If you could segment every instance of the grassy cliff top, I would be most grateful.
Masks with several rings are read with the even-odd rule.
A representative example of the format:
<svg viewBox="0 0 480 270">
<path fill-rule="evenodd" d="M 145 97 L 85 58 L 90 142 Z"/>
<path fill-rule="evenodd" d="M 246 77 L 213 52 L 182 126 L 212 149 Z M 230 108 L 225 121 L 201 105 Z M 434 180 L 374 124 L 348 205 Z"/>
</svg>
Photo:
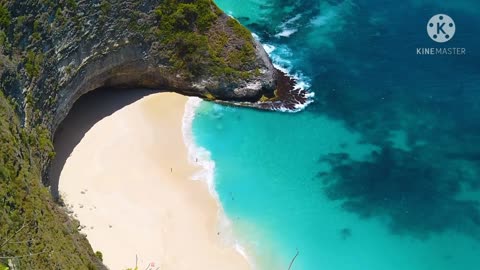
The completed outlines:
<svg viewBox="0 0 480 270">
<path fill-rule="evenodd" d="M 155 8 L 154 12 L 158 23 L 153 29 L 154 35 L 153 39 L 158 41 L 164 45 L 166 54 L 174 68 L 186 72 L 192 76 L 206 75 L 215 76 L 228 76 L 231 81 L 239 77 L 248 78 L 255 69 L 252 65 L 255 61 L 255 51 L 252 37 L 250 33 L 234 19 L 223 14 L 211 0 L 184 1 L 174 0 L 165 0 Z"/>
</svg>

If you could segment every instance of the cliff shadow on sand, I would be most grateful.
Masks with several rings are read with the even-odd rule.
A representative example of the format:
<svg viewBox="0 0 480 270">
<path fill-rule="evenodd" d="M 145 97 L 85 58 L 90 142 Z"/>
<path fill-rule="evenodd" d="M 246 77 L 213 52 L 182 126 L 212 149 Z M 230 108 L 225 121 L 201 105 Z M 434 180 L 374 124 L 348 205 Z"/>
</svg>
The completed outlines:
<svg viewBox="0 0 480 270">
<path fill-rule="evenodd" d="M 87 132 L 99 121 L 126 106 L 151 94 L 160 92 L 155 90 L 145 89 L 124 89 L 102 88 L 90 92 L 84 95 L 77 100 L 63 121 L 61 122 L 54 135 L 54 147 L 56 154 L 50 165 L 48 172 L 48 178 L 45 184 L 50 187 L 51 192 L 55 199 L 59 199 L 59 179 L 63 168 L 68 158 Z"/>
</svg>

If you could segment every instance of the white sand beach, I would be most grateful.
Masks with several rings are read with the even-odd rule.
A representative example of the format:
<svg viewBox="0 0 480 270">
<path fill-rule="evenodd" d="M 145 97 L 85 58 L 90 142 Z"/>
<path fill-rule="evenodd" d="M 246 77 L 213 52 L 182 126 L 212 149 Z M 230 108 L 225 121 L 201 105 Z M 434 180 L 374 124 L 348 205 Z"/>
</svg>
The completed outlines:
<svg viewBox="0 0 480 270">
<path fill-rule="evenodd" d="M 187 151 L 182 134 L 182 120 L 187 97 L 172 93 L 161 93 L 151 95 L 123 108 L 98 122 L 89 130 L 68 159 L 60 176 L 59 189 L 63 199 L 70 207 L 85 228 L 81 230 L 86 234 L 94 250 L 102 251 L 105 264 L 112 270 L 122 270 L 134 266 L 138 255 L 138 269 L 146 269 L 149 264 L 155 265 L 149 269 L 174 270 L 225 270 L 250 269 L 248 262 L 233 246 L 227 245 L 218 229 L 218 214 L 220 210 L 216 201 L 209 192 L 205 182 L 191 180 L 191 175 L 200 168 L 188 163 Z"/>
</svg>

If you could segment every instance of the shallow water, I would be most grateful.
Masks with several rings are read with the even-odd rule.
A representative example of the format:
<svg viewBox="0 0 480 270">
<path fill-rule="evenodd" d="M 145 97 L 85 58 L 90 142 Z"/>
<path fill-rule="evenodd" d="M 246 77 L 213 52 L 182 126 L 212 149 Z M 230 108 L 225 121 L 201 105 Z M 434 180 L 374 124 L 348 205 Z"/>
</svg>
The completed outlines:
<svg viewBox="0 0 480 270">
<path fill-rule="evenodd" d="M 480 4 L 472 0 L 450 2 L 409 0 L 400 5 L 395 1 L 328 1 L 250 0 L 246 1 L 216 0 L 219 6 L 252 30 L 267 45 L 275 62 L 301 78 L 315 94 L 315 101 L 304 112 L 293 114 L 265 112 L 203 103 L 193 123 L 193 131 L 197 144 L 209 150 L 216 165 L 215 176 L 216 189 L 240 241 L 250 252 L 259 269 L 286 269 L 298 250 L 299 254 L 291 269 L 382 269 L 442 270 L 447 269 L 480 269 L 480 69 L 478 65 L 480 58 Z M 436 44 L 426 35 L 426 22 L 436 13 L 446 13 L 455 20 L 457 31 L 453 39 L 444 44 Z M 416 47 L 465 47 L 468 55 L 416 55 Z"/>
</svg>

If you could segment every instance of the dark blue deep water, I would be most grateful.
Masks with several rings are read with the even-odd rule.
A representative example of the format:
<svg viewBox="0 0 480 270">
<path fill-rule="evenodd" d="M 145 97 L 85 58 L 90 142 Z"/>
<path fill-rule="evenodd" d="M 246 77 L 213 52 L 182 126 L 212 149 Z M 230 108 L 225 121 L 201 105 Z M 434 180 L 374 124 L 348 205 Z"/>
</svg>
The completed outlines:
<svg viewBox="0 0 480 270">
<path fill-rule="evenodd" d="M 193 127 L 196 143 L 209 151 L 216 165 L 215 176 L 216 189 L 226 213 L 232 221 L 235 233 L 259 270 L 286 269 L 298 250 L 298 255 L 291 269 L 318 270 L 403 270 L 473 270 L 480 269 L 480 2 L 473 0 L 450 1 L 418 0 L 393 1 L 291 0 L 216 0 L 218 5 L 254 32 L 269 51 L 275 63 L 296 75 L 315 95 L 314 102 L 303 111 L 295 114 L 267 112 L 203 103 L 197 112 Z M 427 22 L 434 14 L 449 14 L 455 22 L 456 34 L 447 43 L 436 43 L 426 34 Z M 466 55 L 417 55 L 416 48 L 465 48 Z"/>
</svg>

